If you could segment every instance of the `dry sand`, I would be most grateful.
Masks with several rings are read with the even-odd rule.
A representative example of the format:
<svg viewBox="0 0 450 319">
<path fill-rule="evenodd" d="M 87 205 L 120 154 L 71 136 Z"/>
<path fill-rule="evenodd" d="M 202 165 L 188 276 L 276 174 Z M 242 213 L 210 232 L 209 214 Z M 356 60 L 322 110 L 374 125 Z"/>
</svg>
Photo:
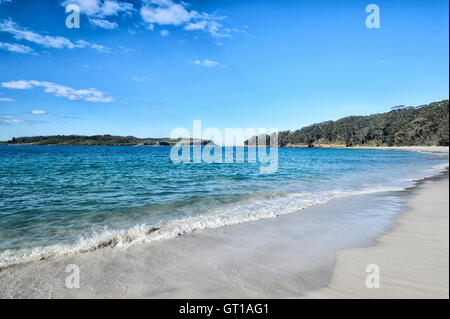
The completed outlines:
<svg viewBox="0 0 450 319">
<path fill-rule="evenodd" d="M 398 219 L 398 226 L 380 237 L 376 246 L 372 247 L 350 249 L 337 252 L 337 261 L 332 280 L 328 287 L 306 295 L 307 298 L 449 298 L 449 179 L 426 183 L 418 193 L 409 202 L 410 210 L 402 214 Z M 365 267 L 369 264 L 375 264 L 379 266 L 380 287 L 368 289 L 365 284 L 366 276 Z"/>
<path fill-rule="evenodd" d="M 353 147 L 351 148 L 372 149 L 393 150 L 400 150 L 415 151 L 423 152 L 444 153 L 449 153 L 449 147 L 447 146 L 394 146 L 390 147 Z"/>
</svg>

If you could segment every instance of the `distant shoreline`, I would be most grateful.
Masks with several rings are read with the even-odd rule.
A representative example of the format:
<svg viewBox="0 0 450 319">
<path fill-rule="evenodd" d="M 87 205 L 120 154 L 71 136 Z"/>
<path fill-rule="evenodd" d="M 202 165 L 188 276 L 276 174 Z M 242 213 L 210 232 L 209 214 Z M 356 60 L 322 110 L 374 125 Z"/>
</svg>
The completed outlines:
<svg viewBox="0 0 450 319">
<path fill-rule="evenodd" d="M 296 149 L 300 148 L 311 149 L 366 149 L 389 150 L 398 150 L 419 151 L 441 153 L 449 153 L 449 146 L 424 146 L 426 145 L 420 146 L 354 146 L 350 147 L 342 146 L 325 146 L 323 145 L 311 147 L 299 145 L 293 145 L 289 146 L 283 146 L 277 148 L 290 149 Z M 139 145 L 141 144 L 133 145 L 96 145 L 74 144 L 34 144 L 32 143 L 22 144 L 0 143 L 0 146 L 89 146 L 87 147 L 95 146 L 118 147 L 116 146 L 139 147 L 171 147 L 175 145 Z M 265 147 L 263 146 L 254 146 L 242 145 L 240 146 L 233 146 L 236 147 L 242 148 Z"/>
<path fill-rule="evenodd" d="M 55 135 L 41 136 L 15 137 L 7 141 L 1 141 L 0 145 L 5 145 L 26 146 L 30 145 L 47 146 L 173 146 L 178 145 L 185 146 L 199 143 L 202 145 L 214 144 L 212 140 L 207 139 L 203 140 L 195 138 L 184 137 L 176 138 L 170 138 L 166 137 L 162 138 L 139 138 L 132 136 L 118 136 L 106 134 L 101 135 L 94 135 L 90 136 L 84 135 Z"/>
<path fill-rule="evenodd" d="M 449 153 L 449 146 L 439 146 L 435 145 L 431 146 L 427 145 L 409 146 L 354 146 L 350 147 L 340 146 L 326 146 L 320 145 L 322 146 L 315 146 L 310 148 L 329 149 L 367 149 L 390 150 L 398 150 L 421 151 L 428 152 Z M 309 148 L 307 147 L 302 147 L 288 146 L 282 148 Z"/>
<path fill-rule="evenodd" d="M 323 145 L 311 147 L 297 145 L 299 146 L 290 145 L 292 146 L 283 146 L 277 148 L 294 149 L 302 148 L 307 149 L 363 149 L 386 150 L 394 150 L 413 151 L 424 152 L 445 153 L 449 153 L 449 146 L 436 146 L 438 145 L 430 146 L 426 145 L 418 146 L 354 146 L 350 147 L 342 146 L 325 146 Z M 246 148 L 251 147 L 265 147 L 263 146 L 244 146 L 237 146 Z"/>
</svg>

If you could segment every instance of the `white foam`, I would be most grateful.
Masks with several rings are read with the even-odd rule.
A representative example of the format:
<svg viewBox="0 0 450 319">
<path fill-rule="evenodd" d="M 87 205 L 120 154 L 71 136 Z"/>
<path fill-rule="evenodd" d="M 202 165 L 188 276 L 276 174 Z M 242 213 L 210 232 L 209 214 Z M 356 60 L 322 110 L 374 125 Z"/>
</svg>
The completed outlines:
<svg viewBox="0 0 450 319">
<path fill-rule="evenodd" d="M 423 170 L 426 172 L 436 173 L 439 173 L 445 170 L 449 167 L 449 163 L 447 162 L 445 163 L 443 163 L 435 165 L 428 169 Z"/>
</svg>

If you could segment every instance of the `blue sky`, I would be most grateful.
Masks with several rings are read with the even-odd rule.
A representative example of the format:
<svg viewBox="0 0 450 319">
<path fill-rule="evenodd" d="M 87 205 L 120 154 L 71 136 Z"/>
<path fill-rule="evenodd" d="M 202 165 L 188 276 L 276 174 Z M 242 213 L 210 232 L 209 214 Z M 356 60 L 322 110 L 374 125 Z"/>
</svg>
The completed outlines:
<svg viewBox="0 0 450 319">
<path fill-rule="evenodd" d="M 86 0 L 60 1 L 0 0 L 0 141 L 19 136 L 62 134 L 112 134 L 151 137 L 169 136 L 172 129 L 179 127 L 192 128 L 192 120 L 201 120 L 203 127 L 232 128 L 240 127 L 294 129 L 317 122 L 353 115 L 362 115 L 383 112 L 396 105 L 418 105 L 448 98 L 449 74 L 448 1 L 264 1 L 134 0 Z M 80 28 L 67 29 L 65 4 L 77 3 L 81 10 Z M 380 29 L 367 29 L 365 8 L 370 3 L 376 3 L 380 9 Z"/>
</svg>

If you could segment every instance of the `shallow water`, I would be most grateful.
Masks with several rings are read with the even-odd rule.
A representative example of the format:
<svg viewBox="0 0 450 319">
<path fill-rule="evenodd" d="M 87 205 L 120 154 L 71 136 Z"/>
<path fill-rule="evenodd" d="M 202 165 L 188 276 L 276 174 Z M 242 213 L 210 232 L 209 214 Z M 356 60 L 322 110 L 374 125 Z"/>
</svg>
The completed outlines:
<svg viewBox="0 0 450 319">
<path fill-rule="evenodd" d="M 106 147 L 46 146 L 0 146 L 0 267 L 53 255 L 80 252 L 106 246 L 126 247 L 138 243 L 168 238 L 199 229 L 212 228 L 290 213 L 337 198 L 353 195 L 378 193 L 400 190 L 413 186 L 417 180 L 434 175 L 448 166 L 448 155 L 402 151 L 347 149 L 279 149 L 278 171 L 273 174 L 260 174 L 260 163 L 235 163 L 221 164 L 191 163 L 177 164 L 170 162 L 170 147 Z M 353 215 L 354 222 L 368 217 Z"/>
</svg>

